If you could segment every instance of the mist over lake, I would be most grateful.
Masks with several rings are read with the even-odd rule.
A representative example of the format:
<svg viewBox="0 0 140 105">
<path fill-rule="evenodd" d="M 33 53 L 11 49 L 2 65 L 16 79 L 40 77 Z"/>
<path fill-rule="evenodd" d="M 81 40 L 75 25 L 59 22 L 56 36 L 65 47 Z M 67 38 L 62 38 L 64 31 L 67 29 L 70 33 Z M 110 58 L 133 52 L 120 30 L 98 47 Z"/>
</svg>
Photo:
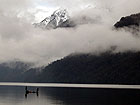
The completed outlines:
<svg viewBox="0 0 140 105">
<path fill-rule="evenodd" d="M 140 0 L 72 0 L 0 0 L 0 105 L 139 105 L 140 87 L 140 6 L 139 8 Z"/>
<path fill-rule="evenodd" d="M 134 89 L 116 89 L 94 88 L 73 88 L 53 87 L 54 88 L 48 87 L 40 87 L 39 90 L 39 95 L 31 93 L 26 96 L 25 95 L 25 87 L 19 86 L 1 86 L 0 89 L 0 105 L 113 105 L 120 105 L 124 104 L 131 105 L 136 105 L 140 103 L 139 100 L 139 98 L 140 90 Z M 35 87 L 28 87 L 29 90 L 34 90 L 37 88 Z"/>
</svg>

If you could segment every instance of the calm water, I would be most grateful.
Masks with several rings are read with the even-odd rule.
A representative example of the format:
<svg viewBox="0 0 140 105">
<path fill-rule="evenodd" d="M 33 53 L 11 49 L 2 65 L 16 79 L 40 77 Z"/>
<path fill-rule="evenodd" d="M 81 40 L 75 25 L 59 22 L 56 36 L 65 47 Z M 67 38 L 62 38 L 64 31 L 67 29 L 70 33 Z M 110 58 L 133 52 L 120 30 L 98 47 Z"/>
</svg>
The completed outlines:
<svg viewBox="0 0 140 105">
<path fill-rule="evenodd" d="M 85 88 L 46 88 L 44 87 L 40 88 L 39 94 L 37 97 L 37 94 L 28 94 L 26 98 L 25 95 L 25 87 L 5 86 L 0 86 L 0 105 L 140 105 L 140 90 L 132 89 L 131 90 L 125 89 L 99 89 L 89 88 L 91 89 Z M 28 87 L 28 89 L 33 90 L 35 90 L 35 87 Z"/>
</svg>

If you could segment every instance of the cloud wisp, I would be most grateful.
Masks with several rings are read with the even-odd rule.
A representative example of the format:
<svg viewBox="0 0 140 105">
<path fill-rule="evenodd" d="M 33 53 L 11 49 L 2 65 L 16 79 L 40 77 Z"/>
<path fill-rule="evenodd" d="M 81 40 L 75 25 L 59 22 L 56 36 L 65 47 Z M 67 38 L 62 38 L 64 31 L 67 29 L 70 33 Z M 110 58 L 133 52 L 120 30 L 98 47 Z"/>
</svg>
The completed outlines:
<svg viewBox="0 0 140 105">
<path fill-rule="evenodd" d="M 140 0 L 131 0 L 128 4 L 127 0 L 118 0 L 114 2 L 110 0 L 110 3 L 106 3 L 109 1 L 103 0 L 96 1 L 90 0 L 77 0 L 70 6 L 69 4 L 70 0 L 60 0 L 58 3 L 57 0 L 52 0 L 48 2 L 52 5 L 65 8 L 65 6 L 69 5 L 67 9 L 70 11 L 70 15 L 74 21 L 79 21 L 78 23 L 77 27 L 73 28 L 58 28 L 54 30 L 44 30 L 33 27 L 31 23 L 35 21 L 36 6 L 32 0 L 25 0 L 21 1 L 17 0 L 11 0 L 10 2 L 7 0 L 1 0 L 0 3 L 0 49 L 1 49 L 0 54 L 0 62 L 5 62 L 15 60 L 19 60 L 27 62 L 33 62 L 39 64 L 46 64 L 54 60 L 59 59 L 72 53 L 78 53 L 76 52 L 84 53 L 88 53 L 103 52 L 109 50 L 113 46 L 117 46 L 115 51 L 117 52 L 130 51 L 128 50 L 135 51 L 140 51 L 140 38 L 136 37 L 130 33 L 122 29 L 122 31 L 117 31 L 112 29 L 114 23 L 118 20 L 123 16 L 128 15 L 139 12 L 139 6 Z M 81 17 L 85 17 L 90 20 L 82 24 L 78 24 L 83 21 Z M 93 3 L 94 7 L 86 7 L 88 4 L 92 5 Z M 72 8 L 78 2 L 78 6 L 75 12 L 76 7 Z M 38 2 L 44 2 L 41 0 L 35 0 Z M 85 4 L 85 9 L 81 8 Z M 49 11 L 48 9 L 43 11 Z M 94 21 L 95 22 L 91 22 L 91 20 Z M 34 9 L 35 7 L 35 10 L 31 10 Z"/>
</svg>

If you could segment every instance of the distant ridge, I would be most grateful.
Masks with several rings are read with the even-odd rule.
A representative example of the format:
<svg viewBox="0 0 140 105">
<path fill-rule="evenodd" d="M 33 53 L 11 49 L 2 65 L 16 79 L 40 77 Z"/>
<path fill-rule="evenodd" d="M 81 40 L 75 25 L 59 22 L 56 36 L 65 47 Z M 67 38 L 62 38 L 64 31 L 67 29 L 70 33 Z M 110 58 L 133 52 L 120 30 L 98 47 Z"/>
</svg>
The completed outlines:
<svg viewBox="0 0 140 105">
<path fill-rule="evenodd" d="M 136 26 L 140 26 L 140 13 L 136 14 L 133 14 L 129 16 L 123 17 L 116 23 L 115 24 L 114 26 L 117 28 L 125 27 Z"/>
</svg>

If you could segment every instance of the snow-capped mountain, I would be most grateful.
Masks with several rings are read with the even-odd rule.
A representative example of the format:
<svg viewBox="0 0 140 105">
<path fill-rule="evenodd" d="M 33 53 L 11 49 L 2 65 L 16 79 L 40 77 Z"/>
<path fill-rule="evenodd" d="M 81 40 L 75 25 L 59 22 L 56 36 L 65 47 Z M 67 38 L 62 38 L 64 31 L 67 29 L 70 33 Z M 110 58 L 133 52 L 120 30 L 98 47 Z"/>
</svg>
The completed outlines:
<svg viewBox="0 0 140 105">
<path fill-rule="evenodd" d="M 39 23 L 38 23 L 33 24 L 37 27 L 39 27 L 47 29 L 61 27 L 70 27 L 70 18 L 66 9 L 59 9 L 55 11 L 54 12 L 51 16 L 47 17 Z"/>
</svg>

